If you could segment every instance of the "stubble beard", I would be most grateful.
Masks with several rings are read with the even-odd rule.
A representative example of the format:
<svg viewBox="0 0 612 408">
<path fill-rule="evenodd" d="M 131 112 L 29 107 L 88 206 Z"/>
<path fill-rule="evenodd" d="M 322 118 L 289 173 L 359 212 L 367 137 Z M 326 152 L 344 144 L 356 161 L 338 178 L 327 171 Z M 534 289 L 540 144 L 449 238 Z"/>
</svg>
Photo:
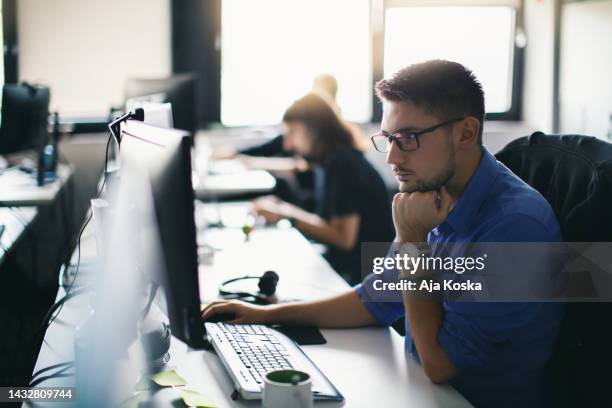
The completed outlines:
<svg viewBox="0 0 612 408">
<path fill-rule="evenodd" d="M 447 160 L 448 166 L 442 170 L 435 176 L 428 180 L 417 179 L 416 181 L 410 183 L 404 182 L 400 182 L 399 188 L 401 192 L 405 193 L 420 192 L 439 191 L 443 185 L 444 186 L 454 177 L 456 164 L 455 161 L 455 155 L 452 149 Z"/>
</svg>

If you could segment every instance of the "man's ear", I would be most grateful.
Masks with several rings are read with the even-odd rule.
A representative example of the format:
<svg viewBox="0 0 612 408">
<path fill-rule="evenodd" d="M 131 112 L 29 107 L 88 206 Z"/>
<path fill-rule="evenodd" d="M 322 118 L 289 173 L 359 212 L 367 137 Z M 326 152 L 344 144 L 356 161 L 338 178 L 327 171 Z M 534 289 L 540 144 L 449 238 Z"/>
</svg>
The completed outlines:
<svg viewBox="0 0 612 408">
<path fill-rule="evenodd" d="M 473 145 L 478 144 L 478 137 L 480 130 L 480 121 L 476 118 L 471 116 L 467 116 L 460 124 L 460 134 L 459 143 L 460 147 L 469 147 Z"/>
</svg>

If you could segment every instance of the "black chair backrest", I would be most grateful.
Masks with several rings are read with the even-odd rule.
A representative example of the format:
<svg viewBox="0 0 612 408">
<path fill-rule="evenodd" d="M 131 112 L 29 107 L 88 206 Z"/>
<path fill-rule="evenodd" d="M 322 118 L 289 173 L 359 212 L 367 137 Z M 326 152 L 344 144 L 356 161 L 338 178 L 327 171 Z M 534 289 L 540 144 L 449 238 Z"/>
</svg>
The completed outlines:
<svg viewBox="0 0 612 408">
<path fill-rule="evenodd" d="M 564 240 L 570 242 L 612 242 L 612 145 L 597 138 L 577 135 L 553 136 L 538 132 L 526 137 L 520 138 L 510 143 L 495 156 L 526 182 L 540 192 L 550 203 L 560 224 Z"/>
<path fill-rule="evenodd" d="M 545 135 L 539 131 L 530 136 L 520 138 L 510 143 L 495 156 L 522 179 L 537 190 L 549 201 L 559 221 L 564 241 L 571 242 L 612 242 L 612 145 L 597 138 L 577 135 Z M 557 346 L 551 362 L 553 374 L 552 385 L 552 407 L 612 407 L 612 393 L 609 389 L 612 367 L 612 303 L 568 303 Z"/>
</svg>

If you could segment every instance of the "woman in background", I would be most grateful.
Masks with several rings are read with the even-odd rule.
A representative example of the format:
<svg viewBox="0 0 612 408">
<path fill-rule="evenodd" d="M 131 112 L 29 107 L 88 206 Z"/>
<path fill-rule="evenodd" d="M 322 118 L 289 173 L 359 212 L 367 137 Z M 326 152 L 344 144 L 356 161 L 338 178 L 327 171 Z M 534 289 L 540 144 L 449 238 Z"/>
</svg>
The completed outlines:
<svg viewBox="0 0 612 408">
<path fill-rule="evenodd" d="M 254 202 L 254 209 L 269 222 L 276 222 L 282 218 L 288 218 L 293 225 L 310 238 L 327 245 L 326 259 L 349 283 L 354 284 L 361 280 L 360 263 L 360 242 L 391 242 L 394 236 L 390 202 L 384 182 L 378 173 L 364 156 L 359 147 L 359 141 L 351 127 L 346 124 L 324 97 L 311 93 L 293 103 L 283 115 L 284 146 L 308 162 L 315 173 L 315 211 L 310 212 L 274 197 L 263 197 Z"/>
<path fill-rule="evenodd" d="M 273 174 L 277 183 L 273 193 L 286 201 L 290 202 L 310 211 L 314 211 L 314 175 L 307 162 L 295 156 L 289 144 L 285 143 L 284 135 L 282 133 L 263 143 L 236 150 L 232 147 L 220 147 L 213 155 L 214 159 L 224 159 L 239 158 L 247 167 L 267 170 Z M 311 92 L 317 94 L 325 99 L 339 116 L 340 110 L 336 100 L 338 89 L 338 83 L 335 77 L 329 74 L 321 74 L 314 78 L 312 85 Z M 356 137 L 361 131 L 358 125 L 346 122 Z"/>
</svg>

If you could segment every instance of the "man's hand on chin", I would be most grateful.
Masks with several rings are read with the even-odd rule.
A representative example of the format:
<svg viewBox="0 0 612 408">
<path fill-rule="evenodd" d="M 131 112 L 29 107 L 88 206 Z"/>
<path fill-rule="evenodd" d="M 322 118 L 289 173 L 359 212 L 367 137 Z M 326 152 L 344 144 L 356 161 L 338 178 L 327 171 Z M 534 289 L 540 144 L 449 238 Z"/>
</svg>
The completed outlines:
<svg viewBox="0 0 612 408">
<path fill-rule="evenodd" d="M 403 296 L 406 319 L 411 330 L 413 339 L 426 375 L 435 383 L 442 383 L 447 381 L 457 374 L 457 370 L 438 341 L 438 334 L 444 318 L 444 312 L 440 301 L 415 297 L 408 291 L 404 291 Z M 393 217 L 398 243 L 426 243 L 429 231 L 446 220 L 454 204 L 453 200 L 443 186 L 440 191 L 404 193 L 399 193 L 394 196 L 392 207 Z M 415 275 L 421 275 L 422 271 L 417 270 Z"/>
<path fill-rule="evenodd" d="M 393 220 L 396 232 L 398 242 L 425 242 L 427 239 L 427 234 L 436 226 L 442 223 L 447 217 L 452 208 L 454 201 L 443 186 L 439 191 L 403 193 L 401 192 L 395 195 L 393 199 L 392 208 Z"/>
</svg>

